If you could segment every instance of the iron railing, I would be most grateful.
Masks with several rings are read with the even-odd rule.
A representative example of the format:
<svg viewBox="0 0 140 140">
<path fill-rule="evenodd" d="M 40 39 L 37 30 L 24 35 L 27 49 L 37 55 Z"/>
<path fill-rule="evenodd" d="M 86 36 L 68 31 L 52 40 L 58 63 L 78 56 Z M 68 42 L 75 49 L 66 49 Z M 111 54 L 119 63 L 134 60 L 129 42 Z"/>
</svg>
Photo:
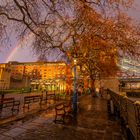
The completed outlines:
<svg viewBox="0 0 140 140">
<path fill-rule="evenodd" d="M 108 89 L 107 92 L 110 96 L 110 100 L 113 102 L 114 114 L 116 114 L 116 112 L 119 112 L 119 117 L 124 120 L 124 125 L 129 129 L 136 140 L 140 140 L 140 102 L 138 101 L 134 101 L 129 98 L 125 95 L 124 95 L 117 93 L 114 92 Z"/>
</svg>

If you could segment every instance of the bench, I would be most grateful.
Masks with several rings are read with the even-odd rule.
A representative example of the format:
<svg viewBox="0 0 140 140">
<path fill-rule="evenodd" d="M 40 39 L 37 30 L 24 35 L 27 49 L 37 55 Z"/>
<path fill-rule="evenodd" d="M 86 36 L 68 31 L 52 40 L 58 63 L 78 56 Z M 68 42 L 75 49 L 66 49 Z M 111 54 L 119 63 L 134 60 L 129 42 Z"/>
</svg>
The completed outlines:
<svg viewBox="0 0 140 140">
<path fill-rule="evenodd" d="M 55 113 L 55 118 L 54 122 L 57 123 L 58 122 L 59 123 L 63 123 L 64 124 L 65 123 L 65 119 L 68 118 L 72 118 L 72 109 L 71 102 L 62 102 L 55 105 L 55 111 L 56 115 Z"/>
<path fill-rule="evenodd" d="M 72 103 L 70 102 L 64 102 L 65 115 L 67 116 L 71 114 L 72 112 Z"/>
<path fill-rule="evenodd" d="M 56 101 L 70 101 L 72 97 L 70 95 L 66 94 L 56 94 L 55 97 Z"/>
<path fill-rule="evenodd" d="M 56 101 L 56 97 L 54 93 L 50 93 L 52 94 L 46 94 L 46 97 L 47 103 L 51 104 L 52 100 L 54 103 Z"/>
<path fill-rule="evenodd" d="M 44 93 L 42 99 L 42 104 L 46 104 L 47 103 L 51 104 L 51 101 L 55 101 L 54 102 L 56 101 L 56 95 L 53 93 L 48 93 L 47 90 L 44 97 Z"/>
<path fill-rule="evenodd" d="M 42 95 L 35 95 L 31 96 L 25 96 L 24 99 L 24 104 L 23 108 L 26 109 L 24 108 L 28 108 L 28 111 L 30 109 L 30 105 L 33 103 L 35 103 L 39 102 L 39 105 L 41 105 L 42 99 Z"/>
<path fill-rule="evenodd" d="M 3 109 L 6 108 L 10 108 L 12 112 L 13 115 L 13 112 L 17 111 L 18 113 L 19 111 L 20 101 L 16 100 L 13 98 L 4 98 L 0 100 L 0 116 L 1 114 Z"/>
</svg>

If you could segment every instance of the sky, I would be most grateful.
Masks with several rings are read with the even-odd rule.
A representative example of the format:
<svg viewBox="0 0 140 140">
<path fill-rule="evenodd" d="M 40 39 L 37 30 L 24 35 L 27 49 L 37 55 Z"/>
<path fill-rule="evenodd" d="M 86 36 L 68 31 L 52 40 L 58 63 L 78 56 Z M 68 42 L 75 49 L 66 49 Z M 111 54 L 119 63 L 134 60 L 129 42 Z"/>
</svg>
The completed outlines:
<svg viewBox="0 0 140 140">
<path fill-rule="evenodd" d="M 0 63 L 5 63 L 9 61 L 15 61 L 24 62 L 37 61 L 37 56 L 33 53 L 32 48 L 32 40 L 31 42 L 32 35 L 25 37 L 25 41 L 24 39 L 21 44 L 20 40 L 15 39 L 14 36 L 15 36 L 14 33 L 11 33 L 11 36 L 9 46 L 7 46 L 3 49 L 0 50 Z M 132 9 L 128 11 L 128 15 L 135 20 L 139 22 L 140 22 L 140 0 L 135 0 L 135 1 L 134 5 Z M 55 61 L 56 57 L 55 56 L 51 56 L 53 57 L 50 57 L 50 61 Z"/>
</svg>

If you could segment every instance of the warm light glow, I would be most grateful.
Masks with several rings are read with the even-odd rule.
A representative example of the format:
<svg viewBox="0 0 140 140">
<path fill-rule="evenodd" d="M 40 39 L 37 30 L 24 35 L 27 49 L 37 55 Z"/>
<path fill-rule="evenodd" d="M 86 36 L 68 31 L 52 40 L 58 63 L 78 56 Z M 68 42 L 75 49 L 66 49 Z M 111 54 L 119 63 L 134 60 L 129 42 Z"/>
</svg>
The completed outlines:
<svg viewBox="0 0 140 140">
<path fill-rule="evenodd" d="M 96 88 L 96 92 L 99 93 L 99 88 Z"/>
<path fill-rule="evenodd" d="M 77 63 L 77 60 L 75 58 L 74 60 L 74 65 L 78 64 Z"/>
</svg>

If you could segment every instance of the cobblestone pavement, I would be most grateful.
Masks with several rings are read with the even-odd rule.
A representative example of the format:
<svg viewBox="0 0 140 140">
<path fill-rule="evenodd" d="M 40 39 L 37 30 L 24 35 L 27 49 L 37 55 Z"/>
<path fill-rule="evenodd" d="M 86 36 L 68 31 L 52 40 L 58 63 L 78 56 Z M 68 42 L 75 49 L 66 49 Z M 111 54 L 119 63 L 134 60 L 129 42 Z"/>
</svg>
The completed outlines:
<svg viewBox="0 0 140 140">
<path fill-rule="evenodd" d="M 79 107 L 77 119 L 77 123 L 73 124 L 74 123 L 64 125 L 58 124 L 54 124 L 53 119 L 54 121 L 54 110 L 47 111 L 32 117 L 28 119 L 15 122 L 15 123 L 3 126 L 0 127 L 0 140 L 53 140 L 104 140 L 122 140 L 121 131 L 119 122 L 113 119 L 110 119 L 107 112 L 107 104 L 105 99 L 99 98 L 94 98 L 89 95 L 87 96 L 83 96 L 80 100 L 79 103 Z"/>
</svg>

